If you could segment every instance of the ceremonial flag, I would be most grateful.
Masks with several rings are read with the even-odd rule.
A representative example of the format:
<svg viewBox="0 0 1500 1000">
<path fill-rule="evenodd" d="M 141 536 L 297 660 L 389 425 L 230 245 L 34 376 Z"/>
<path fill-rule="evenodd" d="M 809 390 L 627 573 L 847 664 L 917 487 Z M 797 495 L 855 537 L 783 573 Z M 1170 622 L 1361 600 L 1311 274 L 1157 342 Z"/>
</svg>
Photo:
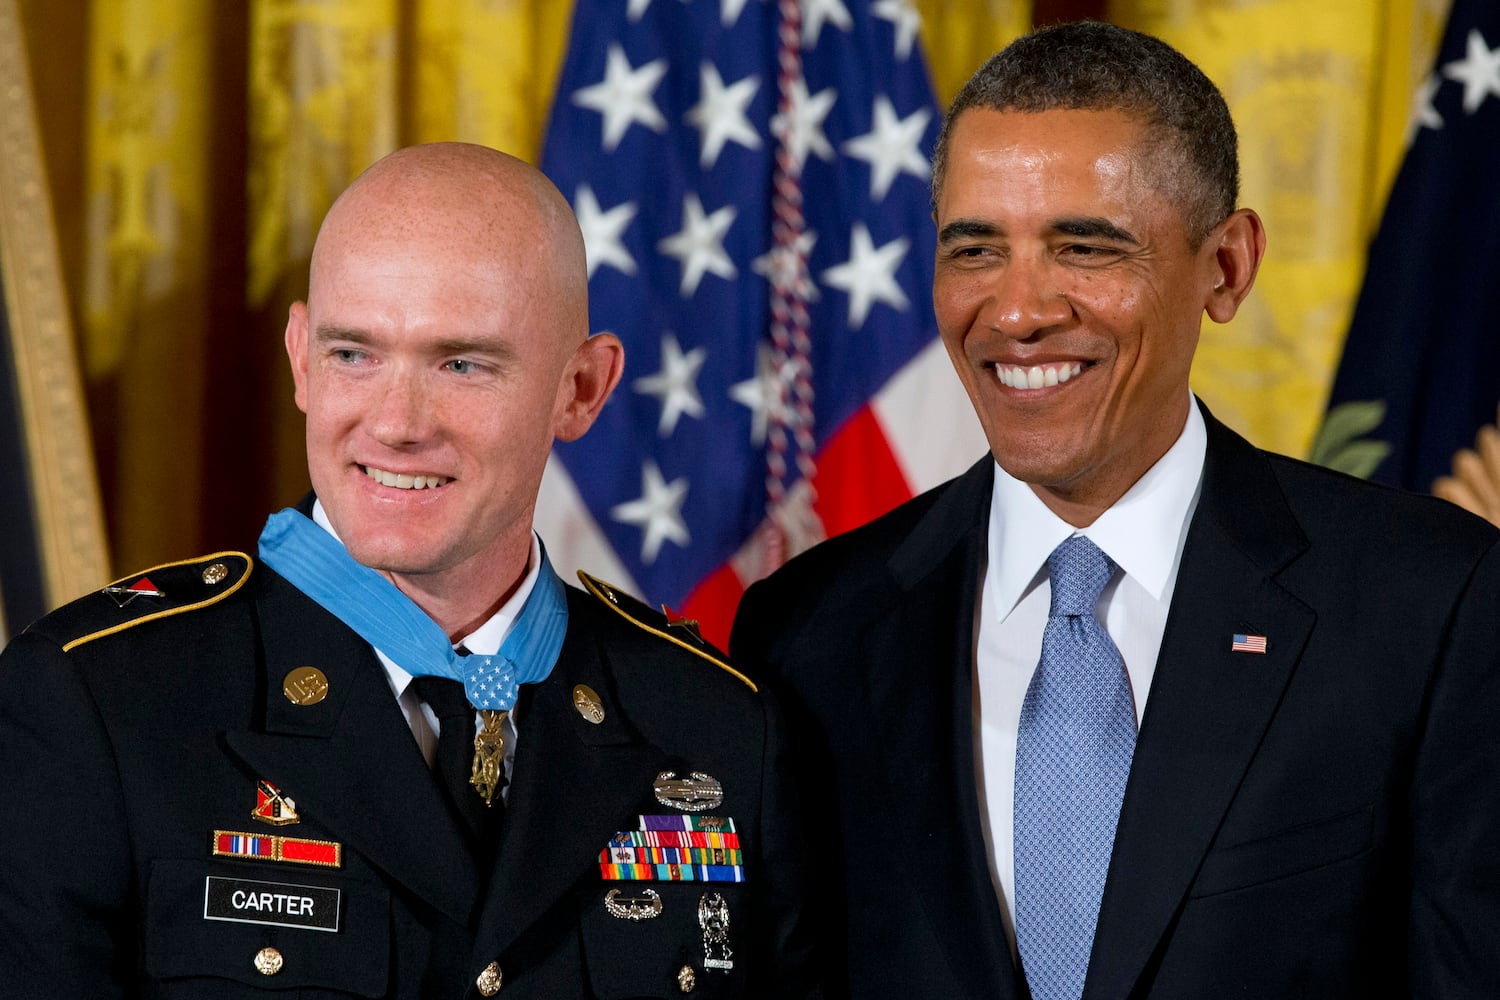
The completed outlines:
<svg viewBox="0 0 1500 1000">
<path fill-rule="evenodd" d="M 591 329 L 616 333 L 626 346 L 626 376 L 590 434 L 555 451 L 536 522 L 561 564 L 576 564 L 702 622 L 708 637 L 722 643 L 744 586 L 804 546 L 863 522 L 960 470 L 984 452 L 982 434 L 936 337 L 930 302 L 934 233 L 928 194 L 929 158 L 940 120 L 917 39 L 921 20 L 909 0 L 579 0 L 542 155 L 542 168 L 572 202 L 587 243 Z"/>
<path fill-rule="evenodd" d="M 1500 182 L 1500 7 L 1489 0 L 1455 0 L 1433 72 L 1420 86 L 1413 105 L 1413 135 L 1377 235 L 1313 460 L 1376 480 L 1424 492 L 1449 471 L 1455 452 L 1472 445 L 1479 427 L 1495 420 L 1500 394 Z"/>
</svg>

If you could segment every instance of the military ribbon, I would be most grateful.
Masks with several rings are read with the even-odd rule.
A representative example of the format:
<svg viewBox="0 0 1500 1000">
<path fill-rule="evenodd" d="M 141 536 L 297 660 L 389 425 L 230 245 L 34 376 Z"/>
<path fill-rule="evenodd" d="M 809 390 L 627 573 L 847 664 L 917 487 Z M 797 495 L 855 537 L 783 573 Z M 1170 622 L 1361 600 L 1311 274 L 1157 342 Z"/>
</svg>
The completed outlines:
<svg viewBox="0 0 1500 1000">
<path fill-rule="evenodd" d="M 270 516 L 259 540 L 259 557 L 285 579 L 414 676 L 438 676 L 462 682 L 471 703 L 478 709 L 507 711 L 513 707 L 521 684 L 538 682 L 548 677 L 560 654 L 568 619 L 565 589 L 542 548 L 538 579 L 497 654 L 458 656 L 440 627 L 380 573 L 355 561 L 338 539 L 292 508 L 288 508 Z"/>
</svg>

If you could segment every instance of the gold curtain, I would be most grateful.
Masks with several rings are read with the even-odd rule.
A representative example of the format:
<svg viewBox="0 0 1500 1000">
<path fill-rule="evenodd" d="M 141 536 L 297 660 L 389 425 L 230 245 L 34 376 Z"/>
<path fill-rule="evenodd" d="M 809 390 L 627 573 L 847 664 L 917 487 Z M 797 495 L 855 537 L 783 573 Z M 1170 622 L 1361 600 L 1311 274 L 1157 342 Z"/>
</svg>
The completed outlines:
<svg viewBox="0 0 1500 1000">
<path fill-rule="evenodd" d="M 1206 321 L 1193 372 L 1193 386 L 1219 416 L 1263 447 L 1294 455 L 1306 455 L 1318 425 L 1363 273 L 1366 250 L 1404 146 L 1410 97 L 1429 68 L 1446 12 L 1447 0 L 1329 0 L 1315 5 L 1296 0 L 1111 0 L 1108 14 L 1114 22 L 1161 37 L 1191 57 L 1224 92 L 1241 135 L 1241 202 L 1262 214 L 1268 233 L 1268 251 L 1256 289 L 1234 321 L 1222 328 Z"/>
<path fill-rule="evenodd" d="M 22 22 L 15 0 L 0 0 L 0 223 L 0 383 L 0 406 L 10 424 L 0 429 L 0 449 L 6 461 L 6 481 L 0 488 L 0 505 L 6 516 L 0 539 L 0 643 L 37 613 L 87 592 L 107 576 L 102 509 L 94 470 L 73 330 L 67 307 L 40 139 L 33 83 L 22 35 Z"/>
<path fill-rule="evenodd" d="M 964 83 L 990 56 L 1030 28 L 1032 17 L 1032 0 L 915 0 L 923 19 L 922 34 L 934 89 L 941 104 L 947 107 Z"/>
<path fill-rule="evenodd" d="M 115 566 L 126 570 L 227 545 L 251 546 L 265 514 L 306 489 L 300 417 L 293 406 L 281 341 L 286 305 L 305 291 L 307 260 L 317 223 L 336 192 L 373 159 L 403 143 L 441 139 L 477 140 L 535 159 L 567 35 L 573 5 L 555 0 L 125 0 L 19 0 L 31 57 L 66 284 L 76 320 Z M 1364 248 L 1401 149 L 1408 97 L 1429 59 L 1447 0 L 1333 0 L 1315 7 L 1293 0 L 1111 0 L 1109 18 L 1163 36 L 1186 51 L 1224 88 L 1243 133 L 1244 201 L 1265 213 L 1272 244 L 1258 290 L 1234 325 L 1207 328 L 1194 380 L 1211 405 L 1262 445 L 1303 454 L 1316 423 L 1361 273 Z M 945 102 L 984 58 L 1030 25 L 1031 0 L 917 0 L 938 96 Z"/>
<path fill-rule="evenodd" d="M 570 21 L 572 5 L 546 0 L 266 0 L 234 5 L 207 0 L 20 0 L 27 48 L 43 69 L 36 89 L 66 282 L 77 326 L 114 565 L 122 571 L 227 545 L 250 546 L 268 510 L 295 500 L 307 487 L 300 414 L 294 409 L 281 341 L 286 305 L 305 292 L 307 263 L 318 223 L 337 192 L 374 159 L 405 143 L 450 139 L 482 142 L 535 159 Z"/>
</svg>

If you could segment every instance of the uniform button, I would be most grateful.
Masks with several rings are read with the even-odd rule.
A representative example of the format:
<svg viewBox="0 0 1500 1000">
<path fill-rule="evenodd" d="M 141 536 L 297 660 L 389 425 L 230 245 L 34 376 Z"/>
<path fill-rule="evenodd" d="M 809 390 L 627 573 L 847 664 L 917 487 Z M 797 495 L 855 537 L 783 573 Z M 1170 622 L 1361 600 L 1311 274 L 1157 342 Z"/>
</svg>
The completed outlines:
<svg viewBox="0 0 1500 1000">
<path fill-rule="evenodd" d="M 486 997 L 495 996 L 502 988 L 502 970 L 497 961 L 492 961 L 480 974 L 475 982 L 480 993 Z"/>
<path fill-rule="evenodd" d="M 222 563 L 213 563 L 203 569 L 201 575 L 203 583 L 207 585 L 215 585 L 224 581 L 228 575 L 228 568 Z"/>
<path fill-rule="evenodd" d="M 263 975 L 272 976 L 280 972 L 284 964 L 284 959 L 280 952 L 274 947 L 265 947 L 258 952 L 253 961 L 254 968 Z"/>
<path fill-rule="evenodd" d="M 677 977 L 678 984 L 680 991 L 684 994 L 691 993 L 695 987 L 696 983 L 696 973 L 692 966 L 688 965 L 684 965 L 680 970 Z"/>
</svg>

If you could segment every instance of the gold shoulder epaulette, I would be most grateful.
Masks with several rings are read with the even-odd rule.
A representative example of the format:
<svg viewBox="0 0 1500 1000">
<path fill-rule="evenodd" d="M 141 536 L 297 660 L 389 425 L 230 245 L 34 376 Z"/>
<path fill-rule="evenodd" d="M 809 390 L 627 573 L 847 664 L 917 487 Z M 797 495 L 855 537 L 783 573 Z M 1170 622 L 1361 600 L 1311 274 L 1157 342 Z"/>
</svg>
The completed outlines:
<svg viewBox="0 0 1500 1000">
<path fill-rule="evenodd" d="M 79 635 L 62 646 L 65 651 L 148 622 L 192 611 L 218 603 L 239 590 L 250 576 L 253 562 L 247 554 L 230 551 L 163 565 L 125 577 L 69 605 L 68 614 L 75 616 L 72 631 Z"/>
<path fill-rule="evenodd" d="M 577 574 L 585 589 L 617 613 L 638 627 L 697 655 L 730 674 L 754 691 L 759 690 L 750 679 L 732 667 L 725 655 L 702 637 L 697 621 L 677 615 L 664 607 L 659 611 L 620 589 L 579 569 Z"/>
</svg>

